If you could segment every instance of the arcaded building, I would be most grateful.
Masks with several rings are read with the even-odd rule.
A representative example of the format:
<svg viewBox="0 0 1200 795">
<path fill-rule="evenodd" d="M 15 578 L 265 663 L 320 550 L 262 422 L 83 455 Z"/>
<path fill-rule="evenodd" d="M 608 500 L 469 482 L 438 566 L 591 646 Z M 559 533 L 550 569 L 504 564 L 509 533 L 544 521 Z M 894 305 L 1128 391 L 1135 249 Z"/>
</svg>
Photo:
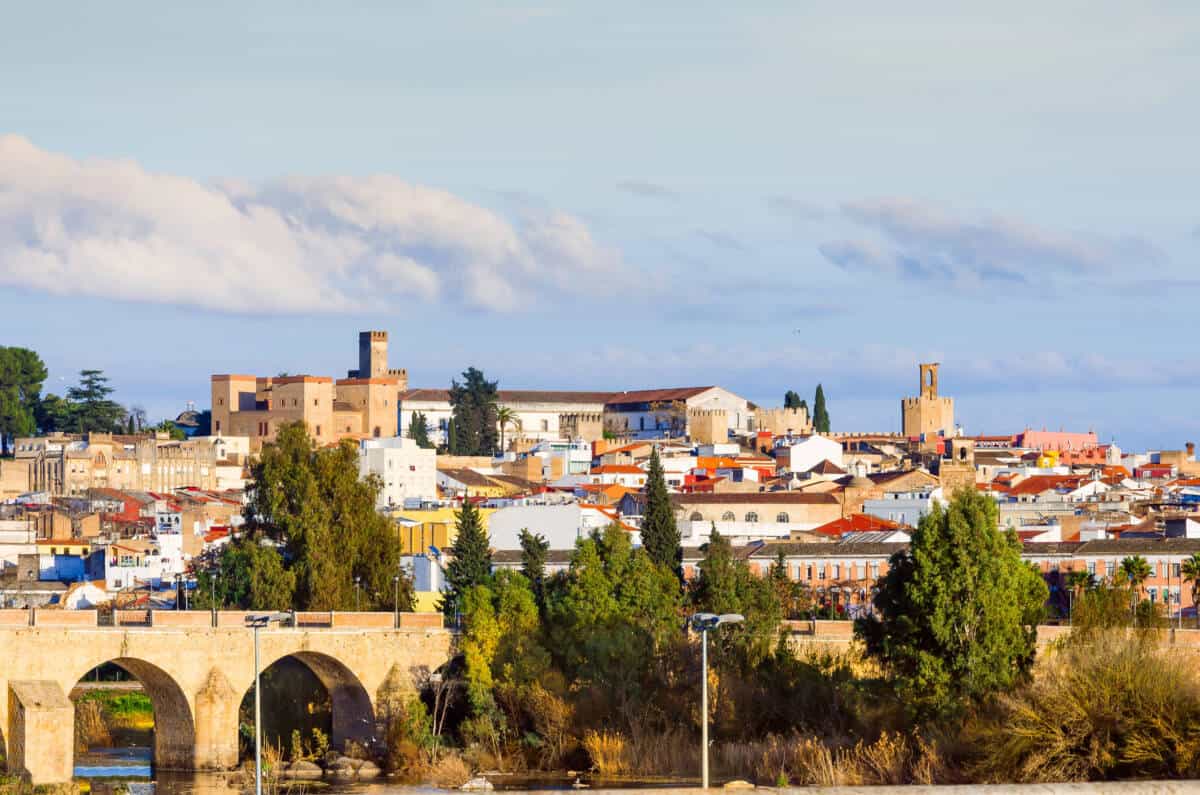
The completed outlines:
<svg viewBox="0 0 1200 795">
<path fill-rule="evenodd" d="M 212 434 L 219 436 L 249 436 L 251 452 L 257 452 L 263 444 L 274 440 L 281 425 L 302 420 L 318 444 L 332 444 L 346 438 L 355 439 L 392 437 L 398 435 L 398 394 L 407 387 L 406 371 L 389 369 L 387 365 L 387 333 L 383 331 L 366 331 L 359 334 L 359 366 L 344 379 L 307 375 L 271 377 L 217 373 L 211 377 L 212 403 Z"/>
</svg>

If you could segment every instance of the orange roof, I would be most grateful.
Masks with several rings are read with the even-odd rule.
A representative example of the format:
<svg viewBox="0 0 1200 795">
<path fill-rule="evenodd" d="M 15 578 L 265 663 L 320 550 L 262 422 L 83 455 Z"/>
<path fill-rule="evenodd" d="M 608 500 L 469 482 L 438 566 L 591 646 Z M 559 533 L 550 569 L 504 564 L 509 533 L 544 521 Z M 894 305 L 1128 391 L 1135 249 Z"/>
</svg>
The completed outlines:
<svg viewBox="0 0 1200 795">
<path fill-rule="evenodd" d="M 819 534 L 834 537 L 840 537 L 846 533 L 853 532 L 865 532 L 900 529 L 904 525 L 869 514 L 855 513 L 820 526 L 811 531 Z"/>
<path fill-rule="evenodd" d="M 1033 475 L 1010 488 L 1009 493 L 1013 495 L 1034 495 L 1061 488 L 1078 488 L 1086 478 L 1082 476 L 1046 475 Z"/>
<path fill-rule="evenodd" d="M 629 474 L 646 475 L 645 471 L 638 467 L 630 465 L 604 465 L 591 468 L 591 474 Z"/>
</svg>

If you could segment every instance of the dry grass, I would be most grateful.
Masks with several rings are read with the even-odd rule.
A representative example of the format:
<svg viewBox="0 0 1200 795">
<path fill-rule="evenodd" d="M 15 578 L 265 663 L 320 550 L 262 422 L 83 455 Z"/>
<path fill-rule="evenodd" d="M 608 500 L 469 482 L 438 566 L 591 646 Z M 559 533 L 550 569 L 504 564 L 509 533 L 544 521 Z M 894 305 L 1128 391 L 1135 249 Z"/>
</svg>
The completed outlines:
<svg viewBox="0 0 1200 795">
<path fill-rule="evenodd" d="M 85 752 L 89 747 L 98 746 L 112 746 L 112 738 L 100 704 L 93 700 L 81 700 L 75 704 L 75 747 L 77 752 Z"/>
<path fill-rule="evenodd" d="M 429 782 L 435 786 L 445 788 L 457 789 L 471 779 L 471 770 L 463 759 L 456 753 L 451 752 L 443 755 L 433 764 L 429 771 Z"/>
<path fill-rule="evenodd" d="M 930 784 L 945 780 L 945 770 L 935 744 L 921 738 L 915 738 L 899 733 L 885 733 L 872 743 L 861 741 L 852 746 L 835 747 L 813 736 L 772 736 L 760 741 L 719 745 L 716 749 L 715 760 L 717 769 L 723 777 L 750 779 L 765 785 L 777 785 L 785 781 L 794 786 L 825 786 Z"/>
<path fill-rule="evenodd" d="M 1153 638 L 1117 629 L 1093 634 L 1085 643 L 1067 644 L 1037 667 L 1033 683 L 1000 699 L 994 708 L 969 723 L 963 738 L 979 752 L 972 773 L 979 781 L 1016 782 L 1059 782 L 1118 779 L 1195 777 L 1200 771 L 1200 674 L 1191 660 L 1161 649 Z"/>
<path fill-rule="evenodd" d="M 627 756 L 627 742 L 621 734 L 614 732 L 589 730 L 583 737 L 582 743 L 591 761 L 593 770 L 605 778 L 623 775 L 629 771 L 630 765 Z"/>
</svg>

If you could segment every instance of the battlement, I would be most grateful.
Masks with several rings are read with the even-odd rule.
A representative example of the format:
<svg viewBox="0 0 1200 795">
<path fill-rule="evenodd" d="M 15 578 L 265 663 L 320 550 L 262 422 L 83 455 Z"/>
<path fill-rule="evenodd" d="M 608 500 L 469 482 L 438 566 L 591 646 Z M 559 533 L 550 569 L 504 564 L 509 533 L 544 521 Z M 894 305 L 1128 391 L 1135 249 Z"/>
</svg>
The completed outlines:
<svg viewBox="0 0 1200 795">
<path fill-rule="evenodd" d="M 559 414 L 559 433 L 562 438 L 592 442 L 603 438 L 604 432 L 604 417 L 602 412 L 572 412 Z"/>
<path fill-rule="evenodd" d="M 714 417 L 727 418 L 728 412 L 724 409 L 708 409 L 692 408 L 687 410 L 687 414 L 689 418 L 693 417 L 697 418 Z"/>
<path fill-rule="evenodd" d="M 360 332 L 360 340 L 379 341 L 386 342 L 388 339 L 388 331 L 373 330 Z"/>
</svg>

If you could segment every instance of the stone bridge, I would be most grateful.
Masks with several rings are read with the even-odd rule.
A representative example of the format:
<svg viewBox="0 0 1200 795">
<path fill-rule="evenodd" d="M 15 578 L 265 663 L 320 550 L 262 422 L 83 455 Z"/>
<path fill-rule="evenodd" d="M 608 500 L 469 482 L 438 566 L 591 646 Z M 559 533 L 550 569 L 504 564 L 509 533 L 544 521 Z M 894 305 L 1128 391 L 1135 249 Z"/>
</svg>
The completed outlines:
<svg viewBox="0 0 1200 795">
<path fill-rule="evenodd" d="M 194 770 L 230 769 L 238 764 L 238 714 L 241 701 L 254 684 L 253 631 L 245 627 L 246 612 L 119 611 L 108 618 L 112 626 L 101 626 L 96 611 L 0 610 L 0 739 L 6 749 L 9 770 L 38 784 L 63 782 L 73 777 L 74 707 L 67 695 L 92 668 L 112 662 L 139 679 L 153 704 L 155 721 L 154 765 L 161 769 Z M 333 743 L 368 739 L 380 729 L 378 722 L 395 697 L 414 690 L 420 679 L 448 662 L 453 653 L 453 633 L 443 628 L 440 614 L 344 613 L 296 613 L 288 623 L 259 630 L 261 670 L 288 656 L 305 664 L 326 687 L 332 704 Z"/>
</svg>

